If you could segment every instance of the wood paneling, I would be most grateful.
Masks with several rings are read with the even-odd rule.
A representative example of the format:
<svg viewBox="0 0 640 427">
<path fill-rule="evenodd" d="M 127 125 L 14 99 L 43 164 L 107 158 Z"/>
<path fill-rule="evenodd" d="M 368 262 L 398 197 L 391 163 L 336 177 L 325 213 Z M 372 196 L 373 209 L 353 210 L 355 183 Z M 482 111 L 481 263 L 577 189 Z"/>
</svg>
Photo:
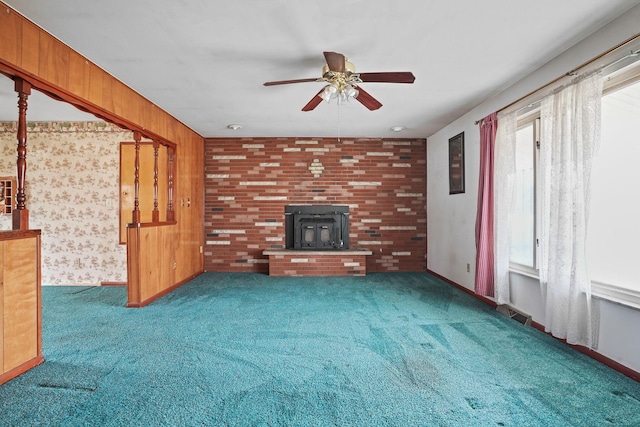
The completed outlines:
<svg viewBox="0 0 640 427">
<path fill-rule="evenodd" d="M 139 235 L 140 229 L 139 225 L 132 224 L 127 229 L 127 283 L 128 281 L 127 291 L 128 307 L 139 307 L 140 305 L 140 259 L 140 250 L 139 245 L 140 239 Z"/>
<path fill-rule="evenodd" d="M 0 33 L 0 57 L 2 57 L 13 63 L 20 63 L 21 34 L 21 21 L 19 16 L 3 8 L 0 12 L 0 28 L 4 29 Z"/>
<path fill-rule="evenodd" d="M 129 280 L 128 307 L 140 307 L 149 303 L 174 288 L 177 282 L 183 282 L 194 275 L 189 276 L 182 280 L 176 280 L 176 273 L 178 262 L 176 258 L 176 236 L 178 229 L 175 224 L 153 225 L 148 224 L 137 227 L 131 226 L 127 229 L 128 249 L 127 253 L 129 265 L 136 263 L 140 267 L 135 271 L 130 271 Z"/>
<path fill-rule="evenodd" d="M 0 272 L 2 280 L 0 286 L 0 352 L 1 358 L 0 384 L 23 372 L 27 369 L 42 361 L 41 330 L 41 299 L 39 259 L 40 255 L 40 238 L 39 231 L 28 231 L 24 232 L 0 232 L 0 255 L 1 259 Z"/>
<path fill-rule="evenodd" d="M 76 93 L 83 98 L 87 98 L 89 86 L 89 77 L 90 64 L 86 59 L 74 51 L 70 51 L 69 56 L 69 88 L 71 92 Z"/>
<path fill-rule="evenodd" d="M 204 242 L 203 225 L 204 161 L 204 141 L 202 137 L 145 98 L 81 55 L 71 49 L 0 1 L 0 68 L 10 75 L 23 78 L 31 83 L 34 88 L 49 93 L 126 129 L 141 132 L 143 136 L 155 140 L 176 144 L 176 165 L 174 197 L 175 218 L 179 222 L 172 226 L 172 235 L 163 229 L 160 234 L 165 241 L 158 236 L 150 240 L 162 245 L 171 240 L 170 245 L 157 254 L 161 258 L 149 263 L 155 268 L 164 261 L 177 268 L 162 271 L 163 276 L 158 276 L 162 287 L 172 280 L 174 286 L 203 271 L 203 258 L 200 250 Z M 132 257 L 134 264 L 128 266 L 128 272 L 134 281 L 147 281 L 151 277 L 139 262 L 141 255 L 150 256 L 146 251 L 154 250 L 137 240 L 136 256 Z M 180 199 L 190 199 L 190 205 L 180 206 Z M 151 284 L 141 283 L 141 289 L 150 289 Z M 160 205 L 161 212 L 166 208 Z"/>
<path fill-rule="evenodd" d="M 4 241 L 4 253 L 11 256 L 4 257 L 4 346 L 5 350 L 4 359 L 4 369 L 9 370 L 15 368 L 26 361 L 37 356 L 38 346 L 38 283 L 36 273 L 38 262 L 36 255 L 36 238 Z"/>
<path fill-rule="evenodd" d="M 21 33 L 22 37 L 21 44 L 21 62 L 20 64 L 23 69 L 29 73 L 38 73 L 40 61 L 40 51 L 39 47 L 40 35 L 41 30 L 37 26 L 30 22 L 22 20 Z"/>
<path fill-rule="evenodd" d="M 70 49 L 66 46 L 60 43 L 50 35 L 40 30 L 39 37 L 39 70 L 38 75 L 42 78 L 55 85 L 61 87 L 69 87 L 68 79 L 69 61 Z"/>
</svg>

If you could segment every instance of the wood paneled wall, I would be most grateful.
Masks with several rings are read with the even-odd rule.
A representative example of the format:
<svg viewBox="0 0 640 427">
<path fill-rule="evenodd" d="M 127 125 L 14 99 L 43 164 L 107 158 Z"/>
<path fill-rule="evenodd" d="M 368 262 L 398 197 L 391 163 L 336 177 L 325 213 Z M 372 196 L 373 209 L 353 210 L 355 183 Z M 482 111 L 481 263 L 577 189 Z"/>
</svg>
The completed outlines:
<svg viewBox="0 0 640 427">
<path fill-rule="evenodd" d="M 134 131 L 140 131 L 145 138 L 176 143 L 176 174 L 174 178 L 175 224 L 170 246 L 158 251 L 153 266 L 174 266 L 173 284 L 181 283 L 203 271 L 202 247 L 204 243 L 203 230 L 204 141 L 201 136 L 99 67 L 52 36 L 0 1 L 0 71 L 8 76 L 22 78 L 30 82 L 33 88 L 70 103 L 103 119 Z M 142 258 L 158 248 L 147 245 L 166 244 L 165 240 L 155 241 L 151 240 L 140 240 L 138 248 Z M 140 273 L 141 280 L 146 280 L 147 275 Z M 128 266 L 137 269 L 139 265 Z"/>
<path fill-rule="evenodd" d="M 42 348 L 41 284 L 40 267 L 40 230 L 12 231 L 0 233 L 0 385 L 37 365 L 43 362 Z"/>
<path fill-rule="evenodd" d="M 171 258 L 175 252 L 174 246 L 176 241 L 177 226 L 173 225 L 155 226 L 138 226 L 131 224 L 127 230 L 127 238 L 130 243 L 127 248 L 128 252 L 129 268 L 128 307 L 141 307 L 172 290 L 176 286 L 175 278 L 177 267 L 177 261 Z M 159 265 L 157 259 L 169 260 Z M 135 264 L 139 268 L 131 268 Z"/>
</svg>

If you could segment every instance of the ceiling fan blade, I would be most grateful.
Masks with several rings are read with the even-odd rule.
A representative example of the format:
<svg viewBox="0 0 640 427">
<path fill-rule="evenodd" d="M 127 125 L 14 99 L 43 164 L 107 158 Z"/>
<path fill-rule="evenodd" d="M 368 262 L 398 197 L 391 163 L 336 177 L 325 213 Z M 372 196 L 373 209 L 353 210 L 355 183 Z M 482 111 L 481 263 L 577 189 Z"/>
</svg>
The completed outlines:
<svg viewBox="0 0 640 427">
<path fill-rule="evenodd" d="M 370 110 L 378 110 L 383 105 L 373 97 L 359 86 L 358 85 L 357 89 L 359 93 L 356 99 L 358 101 Z"/>
<path fill-rule="evenodd" d="M 314 82 L 318 80 L 317 78 L 307 78 L 305 79 L 298 79 L 290 80 L 276 81 L 266 82 L 262 85 L 266 86 L 281 85 L 294 83 L 313 82 Z"/>
<path fill-rule="evenodd" d="M 324 56 L 329 70 L 340 73 L 345 73 L 345 58 L 342 54 L 334 52 L 324 52 Z"/>
<path fill-rule="evenodd" d="M 372 82 L 395 83 L 413 83 L 415 80 L 415 76 L 410 72 L 371 72 L 367 73 L 359 73 L 360 79 L 364 82 Z"/>
<path fill-rule="evenodd" d="M 302 109 L 302 111 L 310 111 L 314 109 L 321 103 L 323 99 L 319 95 L 323 92 L 324 88 L 317 93 Z"/>
</svg>

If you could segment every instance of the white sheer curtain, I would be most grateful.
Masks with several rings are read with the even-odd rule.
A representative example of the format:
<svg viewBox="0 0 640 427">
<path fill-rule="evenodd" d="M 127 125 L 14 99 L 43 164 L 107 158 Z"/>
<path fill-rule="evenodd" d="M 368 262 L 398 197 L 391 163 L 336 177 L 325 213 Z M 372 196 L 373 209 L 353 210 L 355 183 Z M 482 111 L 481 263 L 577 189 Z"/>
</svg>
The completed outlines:
<svg viewBox="0 0 640 427">
<path fill-rule="evenodd" d="M 495 274 L 495 299 L 498 304 L 509 304 L 510 298 L 509 264 L 511 240 L 510 235 L 510 227 L 513 204 L 515 176 L 515 156 L 517 121 L 517 111 L 505 112 L 498 113 L 498 127 L 495 148 L 494 201 L 494 221 L 495 261 L 494 266 Z"/>
<path fill-rule="evenodd" d="M 588 217 L 592 160 L 600 139 L 600 115 L 602 88 L 602 76 L 598 73 L 582 79 L 543 99 L 541 109 L 540 185 L 541 221 L 539 258 L 539 270 L 541 287 L 545 304 L 545 330 L 558 338 L 566 339 L 568 343 L 595 348 L 597 344 L 592 324 L 591 289 L 586 262 L 586 234 Z"/>
</svg>

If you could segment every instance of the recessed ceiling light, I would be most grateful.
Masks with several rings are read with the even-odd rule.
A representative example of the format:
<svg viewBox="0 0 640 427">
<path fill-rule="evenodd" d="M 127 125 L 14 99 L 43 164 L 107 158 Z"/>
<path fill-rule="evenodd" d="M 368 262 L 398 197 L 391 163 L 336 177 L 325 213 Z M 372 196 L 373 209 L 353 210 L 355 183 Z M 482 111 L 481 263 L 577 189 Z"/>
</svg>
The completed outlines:
<svg viewBox="0 0 640 427">
<path fill-rule="evenodd" d="M 234 130 L 238 130 L 242 128 L 242 126 L 238 124 L 230 124 L 226 126 L 228 127 L 227 128 L 236 131 Z"/>
<path fill-rule="evenodd" d="M 405 129 L 403 126 L 394 126 L 389 129 L 394 132 L 399 132 Z"/>
</svg>

